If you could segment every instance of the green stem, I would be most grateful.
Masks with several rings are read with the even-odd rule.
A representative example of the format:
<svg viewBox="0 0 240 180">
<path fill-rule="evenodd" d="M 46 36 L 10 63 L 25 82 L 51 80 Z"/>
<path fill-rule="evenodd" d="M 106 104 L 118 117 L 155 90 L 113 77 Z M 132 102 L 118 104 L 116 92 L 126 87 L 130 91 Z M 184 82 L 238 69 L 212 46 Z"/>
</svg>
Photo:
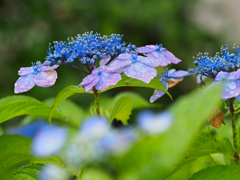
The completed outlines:
<svg viewBox="0 0 240 180">
<path fill-rule="evenodd" d="M 238 146 L 237 137 L 236 122 L 236 116 L 234 112 L 233 104 L 232 99 L 228 99 L 229 103 L 230 110 L 232 115 L 232 127 L 233 137 L 234 153 L 235 163 L 238 167 L 239 165 L 239 159 Z"/>
<path fill-rule="evenodd" d="M 97 90 L 94 86 L 93 89 L 95 102 L 95 106 L 97 115 L 100 115 L 100 111 L 99 100 L 99 95 Z"/>
</svg>

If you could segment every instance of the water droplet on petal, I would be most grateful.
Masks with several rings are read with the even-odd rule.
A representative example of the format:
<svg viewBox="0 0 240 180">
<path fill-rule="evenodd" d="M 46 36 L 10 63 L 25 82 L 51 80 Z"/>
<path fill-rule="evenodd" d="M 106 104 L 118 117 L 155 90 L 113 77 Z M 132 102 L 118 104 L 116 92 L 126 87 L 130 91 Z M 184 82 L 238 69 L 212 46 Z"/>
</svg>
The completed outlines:
<svg viewBox="0 0 240 180">
<path fill-rule="evenodd" d="M 227 86 L 231 89 L 235 89 L 236 87 L 236 83 L 232 82 L 234 83 L 231 83 Z"/>
</svg>

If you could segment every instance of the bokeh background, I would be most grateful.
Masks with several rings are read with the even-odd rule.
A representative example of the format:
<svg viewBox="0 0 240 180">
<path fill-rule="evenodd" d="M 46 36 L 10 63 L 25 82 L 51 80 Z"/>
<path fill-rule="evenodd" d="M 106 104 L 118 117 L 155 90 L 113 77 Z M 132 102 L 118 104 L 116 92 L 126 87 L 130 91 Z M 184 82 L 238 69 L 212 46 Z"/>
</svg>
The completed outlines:
<svg viewBox="0 0 240 180">
<path fill-rule="evenodd" d="M 161 44 L 183 61 L 176 65 L 171 65 L 167 67 L 186 70 L 190 67 L 194 67 L 192 57 L 197 55 L 198 52 L 208 52 L 213 55 L 218 51 L 222 45 L 227 44 L 232 47 L 234 43 L 239 44 L 240 40 L 240 24 L 239 13 L 240 2 L 237 0 L 190 0 L 114 0 L 36 0 L 32 1 L 28 0 L 0 0 L 0 98 L 14 94 L 13 90 L 15 81 L 19 77 L 17 73 L 20 67 L 30 67 L 32 62 L 40 61 L 44 62 L 49 43 L 56 41 L 64 41 L 68 38 L 89 31 L 97 32 L 108 35 L 115 33 L 124 34 L 123 40 L 139 46 L 150 44 Z M 69 85 L 78 85 L 81 81 L 84 75 L 72 68 L 63 65 L 57 69 L 58 75 L 58 80 L 54 86 L 47 88 L 35 87 L 25 94 L 43 100 L 49 97 L 55 97 L 58 92 L 63 88 Z M 174 99 L 197 88 L 195 77 L 186 77 L 184 81 L 173 88 L 169 90 Z M 147 99 L 151 96 L 152 90 L 144 88 L 127 88 L 125 89 L 115 89 L 103 94 L 102 96 L 114 96 L 117 92 L 126 90 L 138 92 L 142 96 Z M 71 99 L 80 105 L 88 107 L 93 98 L 89 95 L 79 98 L 73 98 Z M 172 102 L 166 95 L 156 102 L 165 106 Z M 165 68 L 159 68 L 160 75 Z"/>
</svg>

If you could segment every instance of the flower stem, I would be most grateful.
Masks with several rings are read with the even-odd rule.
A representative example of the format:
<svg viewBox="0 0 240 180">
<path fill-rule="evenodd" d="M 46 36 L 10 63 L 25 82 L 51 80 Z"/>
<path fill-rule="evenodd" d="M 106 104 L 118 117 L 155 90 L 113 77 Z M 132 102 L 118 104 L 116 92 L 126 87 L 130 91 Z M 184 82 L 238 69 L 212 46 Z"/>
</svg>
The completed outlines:
<svg viewBox="0 0 240 180">
<path fill-rule="evenodd" d="M 233 104 L 232 99 L 228 99 L 229 103 L 230 110 L 232 115 L 232 127 L 233 137 L 234 153 L 235 163 L 238 167 L 239 165 L 239 161 L 238 146 L 237 137 L 236 122 L 236 116 L 234 112 Z"/>
<path fill-rule="evenodd" d="M 100 115 L 100 111 L 99 100 L 99 95 L 97 90 L 94 86 L 93 89 L 95 102 L 95 106 L 97 115 Z"/>
<path fill-rule="evenodd" d="M 89 73 L 83 69 L 79 67 L 69 63 L 65 63 L 65 64 L 70 66 L 85 73 L 85 74 L 89 75 Z"/>
</svg>

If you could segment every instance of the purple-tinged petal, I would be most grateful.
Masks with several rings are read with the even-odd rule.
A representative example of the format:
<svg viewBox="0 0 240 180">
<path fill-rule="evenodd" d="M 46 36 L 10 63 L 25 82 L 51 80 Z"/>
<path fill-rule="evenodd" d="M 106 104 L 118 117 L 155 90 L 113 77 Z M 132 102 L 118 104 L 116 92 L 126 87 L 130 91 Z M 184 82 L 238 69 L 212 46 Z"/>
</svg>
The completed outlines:
<svg viewBox="0 0 240 180">
<path fill-rule="evenodd" d="M 100 66 L 105 65 L 106 65 L 111 58 L 111 55 L 108 55 L 104 57 L 100 60 L 100 63 L 99 61 Z"/>
<path fill-rule="evenodd" d="M 34 84 L 33 80 L 34 74 L 27 74 L 29 75 L 19 77 L 14 86 L 15 86 L 14 91 L 16 93 L 20 93 L 25 92 L 33 88 L 35 84 Z"/>
<path fill-rule="evenodd" d="M 163 49 L 162 52 L 166 58 L 170 60 L 172 63 L 177 64 L 180 62 L 181 62 L 181 60 L 175 57 L 171 52 L 167 51 L 167 49 L 163 48 L 161 49 Z"/>
<path fill-rule="evenodd" d="M 176 69 L 172 69 L 167 72 L 168 73 L 168 77 L 171 77 L 172 74 L 176 72 Z"/>
<path fill-rule="evenodd" d="M 55 69 L 60 65 L 54 65 L 52 66 L 40 66 L 39 69 L 41 71 L 50 71 Z"/>
<path fill-rule="evenodd" d="M 137 50 L 138 53 L 143 53 L 143 54 L 147 53 L 151 53 L 151 52 L 155 51 L 155 47 L 157 46 L 154 45 L 147 45 L 143 47 L 138 47 Z"/>
<path fill-rule="evenodd" d="M 133 62 L 130 60 L 125 60 L 115 59 L 109 66 L 107 69 L 108 72 L 115 72 L 120 69 L 124 67 L 128 66 Z"/>
<path fill-rule="evenodd" d="M 100 77 L 100 81 L 95 85 L 97 86 L 95 86 L 97 90 L 101 91 L 109 87 L 109 86 L 116 85 L 118 81 L 122 80 L 121 79 L 121 75 L 118 73 L 105 73 L 103 72 Z"/>
<path fill-rule="evenodd" d="M 150 98 L 150 102 L 152 103 L 161 97 L 166 93 L 160 90 L 158 90 L 156 89 L 153 94 Z M 162 83 L 166 88 L 167 91 L 168 89 L 168 83 L 166 81 L 162 81 Z"/>
<path fill-rule="evenodd" d="M 124 74 L 125 74 L 129 77 L 137 79 L 142 81 L 146 83 L 149 83 L 153 78 L 157 76 L 157 72 L 155 68 L 153 67 L 151 67 L 141 63 L 142 62 L 135 62 L 128 66 L 123 69 Z"/>
<path fill-rule="evenodd" d="M 138 61 L 142 63 L 152 67 L 156 67 L 160 66 L 159 61 L 157 59 L 149 57 L 138 56 Z"/>
<path fill-rule="evenodd" d="M 240 70 L 236 71 L 234 71 L 228 74 L 228 77 L 227 75 L 226 79 L 231 80 L 233 80 L 240 79 Z"/>
<path fill-rule="evenodd" d="M 240 102 L 240 95 L 239 95 L 235 97 L 236 100 Z"/>
<path fill-rule="evenodd" d="M 23 76 L 30 74 L 34 72 L 33 67 L 24 67 L 20 68 L 20 70 L 18 71 L 18 75 Z"/>
<path fill-rule="evenodd" d="M 100 72 L 105 72 L 108 67 L 109 66 L 103 65 L 97 68 L 92 71 L 92 75 L 96 75 Z"/>
<path fill-rule="evenodd" d="M 163 53 L 156 51 L 153 52 L 148 54 L 146 54 L 148 58 L 149 57 L 157 59 L 160 66 L 167 66 L 168 64 L 172 64 L 171 63 L 170 59 L 166 58 L 163 54 Z"/>
<path fill-rule="evenodd" d="M 55 70 L 51 70 L 49 71 L 43 71 L 36 74 L 34 76 L 33 80 L 35 85 L 42 87 L 46 87 L 54 85 L 56 81 L 57 77 L 57 72 Z"/>
<path fill-rule="evenodd" d="M 229 73 L 227 72 L 220 71 L 222 72 L 219 72 L 215 78 L 215 81 L 220 81 L 228 76 Z"/>
<path fill-rule="evenodd" d="M 175 71 L 175 72 L 171 74 L 171 77 L 179 78 L 189 75 L 188 71 L 178 70 L 179 71 Z"/>
<path fill-rule="evenodd" d="M 98 74 L 95 79 L 90 83 L 89 84 L 85 84 L 85 91 L 87 92 L 91 90 L 100 80 L 100 76 Z"/>
<path fill-rule="evenodd" d="M 86 76 L 83 80 L 79 85 L 80 87 L 87 84 L 91 83 L 97 76 L 98 75 L 89 74 L 91 75 Z"/>
<path fill-rule="evenodd" d="M 223 82 L 224 84 L 223 90 L 221 96 L 221 98 L 225 100 L 230 98 L 238 96 L 240 93 L 240 80 L 228 80 Z"/>
<path fill-rule="evenodd" d="M 117 58 L 117 59 L 126 60 L 130 60 L 132 58 L 132 54 L 120 54 Z"/>
</svg>

